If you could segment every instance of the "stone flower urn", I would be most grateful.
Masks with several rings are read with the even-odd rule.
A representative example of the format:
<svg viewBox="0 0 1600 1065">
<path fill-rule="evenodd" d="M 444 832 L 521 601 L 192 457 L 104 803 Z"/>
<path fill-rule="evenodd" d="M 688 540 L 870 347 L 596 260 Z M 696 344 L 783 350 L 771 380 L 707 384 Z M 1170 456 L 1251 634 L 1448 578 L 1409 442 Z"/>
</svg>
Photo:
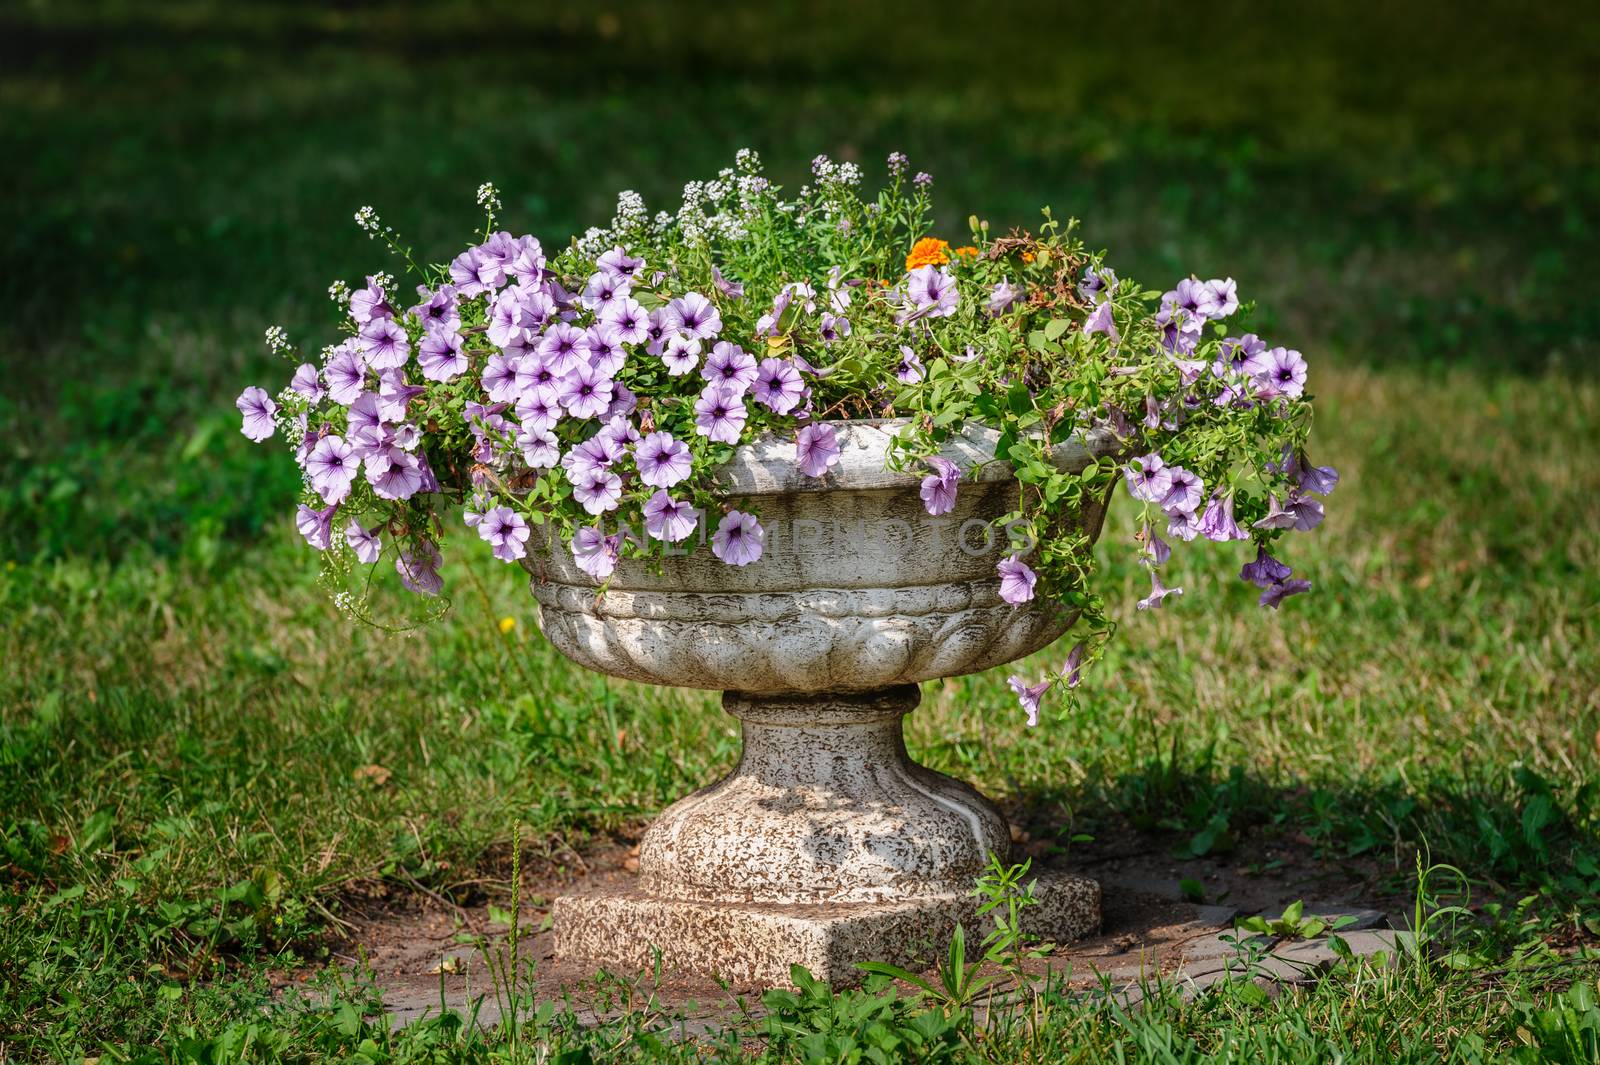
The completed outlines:
<svg viewBox="0 0 1600 1065">
<path fill-rule="evenodd" d="M 724 691 L 723 708 L 742 722 L 743 752 L 731 774 L 673 804 L 647 830 L 640 845 L 638 884 L 627 891 L 560 896 L 552 909 L 557 957 L 617 967 L 645 969 L 658 950 L 666 967 L 754 983 L 786 983 L 795 962 L 835 984 L 859 979 L 856 963 L 873 959 L 913 965 L 942 952 L 957 921 L 976 933 L 974 883 L 993 854 L 1008 858 L 1012 838 L 1004 816 L 971 786 L 909 760 L 901 720 L 919 704 L 918 682 L 987 670 L 1042 649 L 1063 634 L 1075 618 L 1051 602 L 1010 605 L 1000 598 L 995 565 L 1009 547 L 990 521 L 1016 509 L 1018 486 L 1007 463 L 994 461 L 995 431 L 972 425 L 942 452 L 965 472 L 953 512 L 930 518 L 918 494 L 923 471 L 892 472 L 885 465 L 898 422 L 837 423 L 841 461 L 817 480 L 797 470 L 793 444 L 766 439 L 741 448 L 720 475 L 730 500 L 758 517 L 767 534 L 763 556 L 745 567 L 726 566 L 706 549 L 658 560 L 623 559 L 603 597 L 562 546 L 526 558 L 545 636 L 564 654 L 586 668 L 627 680 Z M 1099 886 L 1080 875 L 1040 874 L 1030 931 L 1052 942 L 1068 942 L 1099 927 Z M 1057 465 L 1080 470 L 1116 447 L 1111 436 L 1057 446 Z M 1078 517 L 1091 539 L 1100 530 L 1103 502 Z"/>
</svg>

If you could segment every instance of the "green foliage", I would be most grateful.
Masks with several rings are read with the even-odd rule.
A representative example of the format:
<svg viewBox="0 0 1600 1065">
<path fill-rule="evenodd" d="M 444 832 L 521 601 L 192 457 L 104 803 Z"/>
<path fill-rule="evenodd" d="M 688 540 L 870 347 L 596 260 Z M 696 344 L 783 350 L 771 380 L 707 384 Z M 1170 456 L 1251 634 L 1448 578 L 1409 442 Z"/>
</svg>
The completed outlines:
<svg viewBox="0 0 1600 1065">
<path fill-rule="evenodd" d="M 953 1061 L 959 1043 L 958 1022 L 966 1017 L 937 1009 L 919 1009 L 891 988 L 889 975 L 872 975 L 860 989 L 833 990 L 797 964 L 790 973 L 796 990 L 771 989 L 761 997 L 768 1012 L 763 1027 L 773 1059 L 812 1065 L 835 1063 L 886 1065 L 899 1061 L 925 1063 Z"/>
</svg>

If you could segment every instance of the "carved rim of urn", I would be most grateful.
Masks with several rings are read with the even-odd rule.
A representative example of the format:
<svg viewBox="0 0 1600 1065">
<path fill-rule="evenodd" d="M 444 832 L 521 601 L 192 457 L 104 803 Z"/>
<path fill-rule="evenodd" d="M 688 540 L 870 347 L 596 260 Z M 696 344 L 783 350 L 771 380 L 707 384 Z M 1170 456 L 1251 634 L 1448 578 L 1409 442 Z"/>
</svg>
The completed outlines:
<svg viewBox="0 0 1600 1065">
<path fill-rule="evenodd" d="M 822 478 L 811 478 L 796 465 L 794 442 L 767 436 L 741 447 L 717 473 L 718 485 L 733 506 L 755 513 L 767 532 L 762 558 L 742 568 L 723 564 L 702 544 L 689 554 L 621 559 L 603 594 L 553 536 L 536 537 L 525 560 L 546 637 L 567 657 L 598 672 L 641 682 L 763 695 L 873 690 L 985 670 L 1037 651 L 1065 633 L 1075 616 L 1049 599 L 1014 606 L 1001 599 L 995 565 L 1009 551 L 992 522 L 1016 508 L 1018 486 L 1009 462 L 994 459 L 1000 432 L 973 422 L 945 442 L 940 454 L 963 471 L 954 511 L 938 519 L 927 515 L 919 491 L 928 468 L 888 469 L 893 442 L 906 420 L 835 422 L 841 458 Z M 1054 446 L 1053 462 L 1074 473 L 1120 451 L 1121 442 L 1102 428 Z M 1107 498 L 1088 501 L 1074 520 L 1092 542 L 1099 532 Z M 968 550 L 967 533 L 975 529 L 986 535 L 982 550 Z M 815 530 L 832 530 L 832 540 L 807 539 Z M 716 523 L 709 519 L 700 531 L 705 538 Z"/>
</svg>

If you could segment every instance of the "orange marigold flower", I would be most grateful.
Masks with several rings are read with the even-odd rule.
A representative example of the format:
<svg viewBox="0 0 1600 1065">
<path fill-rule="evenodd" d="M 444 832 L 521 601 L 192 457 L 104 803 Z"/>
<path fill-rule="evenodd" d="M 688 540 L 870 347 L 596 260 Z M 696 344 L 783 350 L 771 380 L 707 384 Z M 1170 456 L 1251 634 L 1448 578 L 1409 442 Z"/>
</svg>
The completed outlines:
<svg viewBox="0 0 1600 1065">
<path fill-rule="evenodd" d="M 906 260 L 906 270 L 911 270 L 928 265 L 942 265 L 949 261 L 949 243 L 938 238 L 926 237 L 916 242 Z"/>
<path fill-rule="evenodd" d="M 1033 253 L 1028 251 L 1023 251 L 1021 254 L 1021 258 L 1024 263 L 1032 263 L 1035 257 Z"/>
<path fill-rule="evenodd" d="M 976 259 L 979 255 L 979 249 L 974 246 L 961 246 L 953 250 L 954 254 L 968 259 Z"/>
</svg>

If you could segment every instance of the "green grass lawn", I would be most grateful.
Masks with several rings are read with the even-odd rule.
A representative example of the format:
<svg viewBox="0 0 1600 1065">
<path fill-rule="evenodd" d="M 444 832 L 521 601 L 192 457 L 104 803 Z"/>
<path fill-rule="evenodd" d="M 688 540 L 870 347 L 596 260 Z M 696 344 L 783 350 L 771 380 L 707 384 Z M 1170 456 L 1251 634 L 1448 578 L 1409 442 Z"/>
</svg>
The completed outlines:
<svg viewBox="0 0 1600 1065">
<path fill-rule="evenodd" d="M 275 322 L 306 341 L 329 330 L 328 282 L 388 265 L 348 220 L 367 202 L 435 259 L 471 224 L 478 181 L 501 185 L 512 225 L 554 241 L 608 216 L 613 190 L 636 186 L 653 204 L 748 143 L 797 181 L 817 151 L 876 163 L 895 148 L 935 174 L 952 229 L 971 209 L 1006 227 L 1048 202 L 1148 285 L 1189 272 L 1231 275 L 1270 312 L 1262 326 L 1309 355 L 1319 407 L 1314 456 L 1345 474 L 1322 529 L 1292 545 L 1317 594 L 1262 612 L 1222 549 L 1183 552 L 1174 571 L 1187 593 L 1153 616 L 1138 614 L 1127 515 L 1118 509 L 1100 547 L 1104 587 L 1123 626 L 1078 715 L 1025 731 L 1003 672 L 927 686 L 908 739 L 919 759 L 974 781 L 1033 827 L 1181 852 L 1293 839 L 1313 862 L 1374 864 L 1401 894 L 1416 893 L 1418 860 L 1465 869 L 1476 914 L 1395 971 L 1343 965 L 1316 988 L 1265 1000 L 1237 990 L 1127 1013 L 1057 993 L 928 1038 L 923 1060 L 1592 1060 L 1600 1045 L 1600 379 L 1597 375 L 1600 123 L 1590 105 L 1600 35 L 1580 11 L 1506 9 L 1475 21 L 1409 6 L 1352 18 L 1331 5 L 1287 22 L 1222 7 L 1199 38 L 1181 13 L 1135 5 L 1092 20 L 1028 8 L 904 17 L 820 5 L 695 21 L 677 5 L 578 13 L 163 7 L 0 14 L 0 129 L 5 381 L 0 404 L 0 1059 L 146 1059 L 611 1060 L 693 1057 L 849 1060 L 751 1021 L 691 1045 L 662 1046 L 642 1013 L 587 1031 L 554 1006 L 522 1040 L 433 1022 L 391 1036 L 362 988 L 328 988 L 319 1005 L 271 1004 L 266 970 L 322 965 L 343 898 L 378 881 L 397 894 L 505 897 L 514 825 L 536 855 L 633 827 L 731 763 L 737 735 L 710 695 L 614 683 L 570 667 L 540 639 L 524 581 L 465 540 L 445 572 L 454 608 L 441 623 L 399 636 L 349 626 L 331 609 L 289 518 L 296 479 L 286 459 L 239 436 L 231 397 L 271 368 L 260 333 Z M 850 992 L 777 1005 L 792 1029 L 936 1032 L 926 1005 Z"/>
</svg>

